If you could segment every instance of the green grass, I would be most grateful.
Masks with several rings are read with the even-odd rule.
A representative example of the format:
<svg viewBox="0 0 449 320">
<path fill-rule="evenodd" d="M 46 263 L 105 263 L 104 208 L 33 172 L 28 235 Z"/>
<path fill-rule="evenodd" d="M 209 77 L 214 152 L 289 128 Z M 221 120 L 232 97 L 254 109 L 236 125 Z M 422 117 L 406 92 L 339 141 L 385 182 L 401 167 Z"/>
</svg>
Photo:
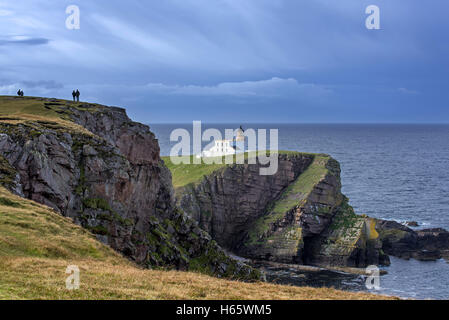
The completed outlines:
<svg viewBox="0 0 449 320">
<path fill-rule="evenodd" d="M 255 245 L 264 243 L 259 241 L 268 231 L 271 225 L 279 221 L 284 218 L 286 213 L 296 207 L 302 204 L 313 189 L 319 182 L 329 172 L 326 166 L 330 156 L 318 155 L 314 155 L 314 160 L 304 172 L 290 185 L 286 189 L 281 195 L 279 199 L 272 203 L 267 210 L 267 214 L 257 219 L 248 234 L 249 238 L 248 245 Z"/>
<path fill-rule="evenodd" d="M 105 107 L 97 104 L 88 104 L 81 102 L 76 102 L 60 99 L 52 99 L 36 97 L 26 97 L 4 96 L 0 96 L 0 117 L 2 118 L 19 119 L 25 116 L 29 118 L 33 116 L 42 117 L 45 119 L 57 120 L 62 118 L 60 111 L 61 111 L 61 107 L 68 106 L 81 110 L 98 111 Z M 89 108 L 86 108 L 85 105 L 89 105 Z"/>
<path fill-rule="evenodd" d="M 208 175 L 218 170 L 227 166 L 226 164 L 207 164 L 203 163 L 199 164 L 193 164 L 194 155 L 189 157 L 183 157 L 186 163 L 190 158 L 190 164 L 173 164 L 169 157 L 162 157 L 166 165 L 172 174 L 172 181 L 174 188 L 182 187 L 192 183 L 196 183 L 202 180 L 203 177 Z"/>
<path fill-rule="evenodd" d="M 84 206 L 88 208 L 105 210 L 106 211 L 112 211 L 112 210 L 109 204 L 105 199 L 101 198 L 87 198 L 83 200 L 83 202 Z"/>
<path fill-rule="evenodd" d="M 0 124 L 7 124 L 11 125 L 24 124 L 37 130 L 34 131 L 35 135 L 40 135 L 39 128 L 44 128 L 63 131 L 73 131 L 82 133 L 92 135 L 89 131 L 75 123 L 71 119 L 72 110 L 76 109 L 81 110 L 87 110 L 91 112 L 103 111 L 106 107 L 95 104 L 88 104 L 81 102 L 75 102 L 59 99 L 53 99 L 33 97 L 0 96 Z"/>
<path fill-rule="evenodd" d="M 12 207 L 18 208 L 23 206 L 18 202 L 17 202 L 5 197 L 0 197 L 0 205 Z"/>
<path fill-rule="evenodd" d="M 16 171 L 2 155 L 0 155 L 0 185 L 9 186 L 13 185 L 15 177 L 16 177 Z"/>
<path fill-rule="evenodd" d="M 189 185 L 199 183 L 204 177 L 224 168 L 231 165 L 225 163 L 226 157 L 219 157 L 207 158 L 207 163 L 205 163 L 203 159 L 195 159 L 197 161 L 201 160 L 201 164 L 193 164 L 194 156 L 180 157 L 186 163 L 177 164 L 173 164 L 169 156 L 161 157 L 172 174 L 172 181 L 175 189 Z M 295 156 L 304 155 L 311 155 L 315 156 L 315 154 L 297 152 L 293 151 L 278 151 L 278 154 Z M 244 154 L 244 162 L 248 164 L 248 159 L 254 159 L 258 153 L 254 152 L 248 152 Z M 233 164 L 237 162 L 235 155 L 227 157 L 231 159 Z M 222 162 L 220 163 L 211 163 L 213 162 Z M 271 152 L 267 152 L 268 156 Z"/>
<path fill-rule="evenodd" d="M 297 206 L 299 201 L 306 198 L 320 180 L 325 177 L 328 172 L 326 165 L 330 157 L 316 155 L 311 165 L 298 177 L 296 181 L 289 186 L 283 193 L 278 201 L 275 202 L 271 211 L 275 213 L 283 214 Z"/>
<path fill-rule="evenodd" d="M 51 107 L 45 108 L 45 100 L 38 98 L 27 97 L 25 98 L 4 96 L 0 96 L 0 117 L 16 118 L 20 118 L 24 115 L 33 116 L 37 116 L 46 118 L 55 119 L 60 118 L 60 115 Z"/>
</svg>

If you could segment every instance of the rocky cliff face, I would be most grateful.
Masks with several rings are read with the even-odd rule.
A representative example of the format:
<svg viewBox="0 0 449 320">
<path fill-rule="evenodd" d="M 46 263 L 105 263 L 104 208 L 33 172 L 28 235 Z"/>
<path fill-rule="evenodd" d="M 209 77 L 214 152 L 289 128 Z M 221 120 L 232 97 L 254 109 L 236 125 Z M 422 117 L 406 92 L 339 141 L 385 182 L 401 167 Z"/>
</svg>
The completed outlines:
<svg viewBox="0 0 449 320">
<path fill-rule="evenodd" d="M 143 266 L 157 266 L 199 271 L 214 275 L 242 279 L 260 279 L 260 273 L 230 257 L 223 251 L 222 247 L 249 258 L 282 262 L 320 265 L 362 267 L 372 264 L 389 264 L 388 255 L 426 260 L 447 257 L 449 250 L 449 233 L 442 229 L 414 231 L 397 223 L 356 215 L 341 191 L 339 163 L 327 155 L 290 152 L 279 154 L 279 170 L 274 176 L 260 176 L 260 164 L 226 165 L 202 175 L 200 180 L 177 188 L 175 199 L 171 181 L 171 174 L 160 157 L 158 142 L 147 126 L 130 121 L 123 109 L 49 99 L 23 98 L 19 102 L 34 114 L 0 117 L 0 184 L 17 194 L 46 205 L 93 232 L 99 239 Z M 16 98 L 6 98 L 0 105 L 15 103 Z M 37 111 L 51 112 L 49 117 L 41 117 Z"/>
<path fill-rule="evenodd" d="M 375 219 L 362 215 L 356 215 L 348 200 L 341 192 L 340 167 L 337 161 L 326 155 L 294 153 L 281 154 L 279 156 L 279 170 L 274 176 L 259 176 L 259 165 L 236 165 L 226 166 L 206 176 L 202 180 L 177 189 L 177 200 L 180 207 L 199 223 L 202 228 L 208 231 L 219 244 L 238 254 L 248 258 L 288 263 L 332 266 L 365 267 L 372 264 L 389 265 L 388 254 L 406 258 L 411 257 L 424 260 L 437 258 L 446 255 L 449 248 L 448 233 L 444 230 L 424 230 L 417 232 L 397 223 Z"/>
<path fill-rule="evenodd" d="M 77 223 L 92 231 L 98 238 L 138 263 L 147 266 L 160 266 L 203 271 L 214 275 L 245 279 L 259 278 L 258 272 L 227 256 L 211 237 L 198 227 L 197 223 L 176 208 L 171 182 L 171 174 L 160 158 L 158 142 L 147 126 L 130 121 L 123 109 L 87 104 L 74 104 L 56 100 L 40 99 L 32 102 L 43 104 L 45 108 L 59 114 L 62 120 L 24 120 L 3 118 L 0 124 L 0 182 L 15 193 L 48 206 L 66 216 L 70 217 Z M 64 123 L 75 123 L 68 127 Z"/>
<path fill-rule="evenodd" d="M 375 223 L 372 219 L 355 215 L 346 198 L 341 194 L 340 169 L 338 162 L 326 155 L 320 155 L 296 153 L 279 154 L 279 170 L 274 176 L 259 176 L 259 165 L 234 165 L 223 168 L 206 177 L 198 183 L 177 190 L 179 205 L 188 213 L 223 246 L 239 254 L 249 258 L 289 263 L 362 267 L 370 264 L 387 263 L 389 259 L 382 252 L 380 242 L 374 228 Z"/>
<path fill-rule="evenodd" d="M 177 192 L 182 195 L 179 199 L 180 206 L 194 219 L 199 223 L 200 227 L 207 231 L 218 243 L 228 249 L 233 250 L 240 246 L 248 230 L 269 204 L 279 197 L 286 188 L 297 179 L 298 175 L 308 167 L 313 160 L 313 156 L 306 154 L 295 156 L 280 155 L 277 174 L 270 176 L 263 176 L 259 174 L 260 165 L 256 164 L 231 165 L 204 177 L 198 185 L 187 185 Z"/>
</svg>

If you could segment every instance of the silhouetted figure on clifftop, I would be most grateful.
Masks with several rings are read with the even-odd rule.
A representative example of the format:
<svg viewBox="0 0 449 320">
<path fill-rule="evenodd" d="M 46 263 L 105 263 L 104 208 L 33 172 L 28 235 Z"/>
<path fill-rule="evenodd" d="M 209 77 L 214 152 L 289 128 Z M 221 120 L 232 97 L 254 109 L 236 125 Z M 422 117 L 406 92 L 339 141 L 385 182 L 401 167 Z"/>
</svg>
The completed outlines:
<svg viewBox="0 0 449 320">
<path fill-rule="evenodd" d="M 78 89 L 77 88 L 75 95 L 76 93 L 76 97 L 78 103 L 79 101 L 80 93 Z"/>
<path fill-rule="evenodd" d="M 72 92 L 73 101 L 75 101 L 76 97 L 76 93 L 74 89 Z"/>
</svg>

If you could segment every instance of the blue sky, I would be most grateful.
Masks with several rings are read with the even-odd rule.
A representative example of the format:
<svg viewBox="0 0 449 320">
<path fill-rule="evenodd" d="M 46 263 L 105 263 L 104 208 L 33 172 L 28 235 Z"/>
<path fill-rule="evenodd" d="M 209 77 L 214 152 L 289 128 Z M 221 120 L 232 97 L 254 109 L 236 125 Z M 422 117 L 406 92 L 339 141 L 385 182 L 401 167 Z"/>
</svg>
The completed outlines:
<svg viewBox="0 0 449 320">
<path fill-rule="evenodd" d="M 90 0 L 50 1 L 0 0 L 0 94 L 14 94 L 20 86 L 27 94 L 71 99 L 72 88 L 80 88 L 82 100 L 126 107 L 130 116 L 135 120 L 146 123 L 203 121 L 212 122 L 449 122 L 449 2 L 445 0 L 237 0 L 94 1 Z M 365 8 L 372 3 L 380 8 L 381 30 L 368 30 L 365 26 Z M 69 30 L 65 28 L 66 7 L 73 4 L 79 6 L 81 13 L 80 30 Z"/>
</svg>

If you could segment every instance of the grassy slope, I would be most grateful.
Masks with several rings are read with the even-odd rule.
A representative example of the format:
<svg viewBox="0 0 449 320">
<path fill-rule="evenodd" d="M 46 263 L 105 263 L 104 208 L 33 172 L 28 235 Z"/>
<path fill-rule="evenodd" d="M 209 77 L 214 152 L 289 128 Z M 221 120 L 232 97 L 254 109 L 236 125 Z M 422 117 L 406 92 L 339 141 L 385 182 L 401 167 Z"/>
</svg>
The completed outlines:
<svg viewBox="0 0 449 320">
<path fill-rule="evenodd" d="M 314 160 L 310 166 L 284 191 L 279 200 L 275 202 L 272 211 L 275 213 L 283 214 L 298 205 L 298 199 L 306 197 L 313 189 L 316 184 L 323 178 L 324 178 L 328 171 L 326 164 L 329 159 L 329 156 L 315 155 Z"/>
<path fill-rule="evenodd" d="M 330 157 L 318 154 L 314 156 L 314 160 L 310 166 L 282 193 L 278 200 L 272 203 L 269 209 L 270 214 L 265 215 L 256 220 L 252 228 L 249 232 L 249 244 L 253 245 L 258 244 L 258 240 L 265 234 L 272 224 L 284 218 L 285 214 L 290 210 L 299 205 L 302 199 L 306 199 L 317 183 L 327 174 L 328 170 L 326 164 Z M 301 229 L 300 228 L 293 230 L 286 230 L 286 231 L 295 231 L 300 238 Z"/>
<path fill-rule="evenodd" d="M 385 297 L 358 293 L 351 293 L 330 289 L 302 288 L 261 283 L 244 283 L 219 279 L 195 273 L 158 270 L 144 270 L 130 262 L 108 247 L 98 242 L 92 234 L 44 206 L 14 195 L 0 186 L 0 299 L 379 299 Z M 58 106 L 45 106 L 45 100 L 38 98 L 24 98 L 0 97 L 0 122 L 14 122 L 31 123 L 35 121 L 51 121 L 69 126 L 74 129 L 84 130 L 65 119 L 56 111 Z M 71 291 L 65 289 L 66 269 L 67 265 L 78 265 L 81 271 L 81 286 L 79 290 Z M 202 176 L 205 170 L 216 170 L 211 168 L 199 168 L 192 177 Z M 58 99 L 57 103 L 79 105 Z"/>
<path fill-rule="evenodd" d="M 45 120 L 59 120 L 64 117 L 59 113 L 60 107 L 65 105 L 79 109 L 88 110 L 84 107 L 87 103 L 81 102 L 73 102 L 68 100 L 43 98 L 37 97 L 26 97 L 4 96 L 0 96 L 0 117 L 5 118 L 32 119 L 37 119 L 41 118 Z M 90 110 L 100 110 L 105 107 L 97 104 L 88 103 Z"/>
<path fill-rule="evenodd" d="M 351 293 L 330 289 L 302 288 L 261 283 L 244 283 L 219 279 L 195 273 L 157 270 L 144 270 L 125 259 L 108 247 L 96 241 L 93 235 L 72 223 L 70 219 L 61 216 L 46 207 L 13 195 L 0 186 L 0 299 L 378 299 L 384 297 L 357 293 Z M 67 265 L 77 265 L 80 269 L 81 286 L 79 290 L 71 291 L 65 289 L 66 269 Z"/>
<path fill-rule="evenodd" d="M 62 111 L 63 106 L 68 106 L 80 109 L 84 109 L 82 102 L 78 103 L 59 99 L 49 99 L 34 97 L 22 97 L 0 96 L 0 123 L 13 124 L 21 123 L 27 125 L 33 126 L 34 123 L 38 123 L 65 128 L 87 134 L 91 134 L 90 132 L 77 124 L 73 123 L 69 118 L 67 113 Z M 102 108 L 102 106 L 94 104 L 89 104 L 90 110 L 94 111 Z"/>
</svg>

